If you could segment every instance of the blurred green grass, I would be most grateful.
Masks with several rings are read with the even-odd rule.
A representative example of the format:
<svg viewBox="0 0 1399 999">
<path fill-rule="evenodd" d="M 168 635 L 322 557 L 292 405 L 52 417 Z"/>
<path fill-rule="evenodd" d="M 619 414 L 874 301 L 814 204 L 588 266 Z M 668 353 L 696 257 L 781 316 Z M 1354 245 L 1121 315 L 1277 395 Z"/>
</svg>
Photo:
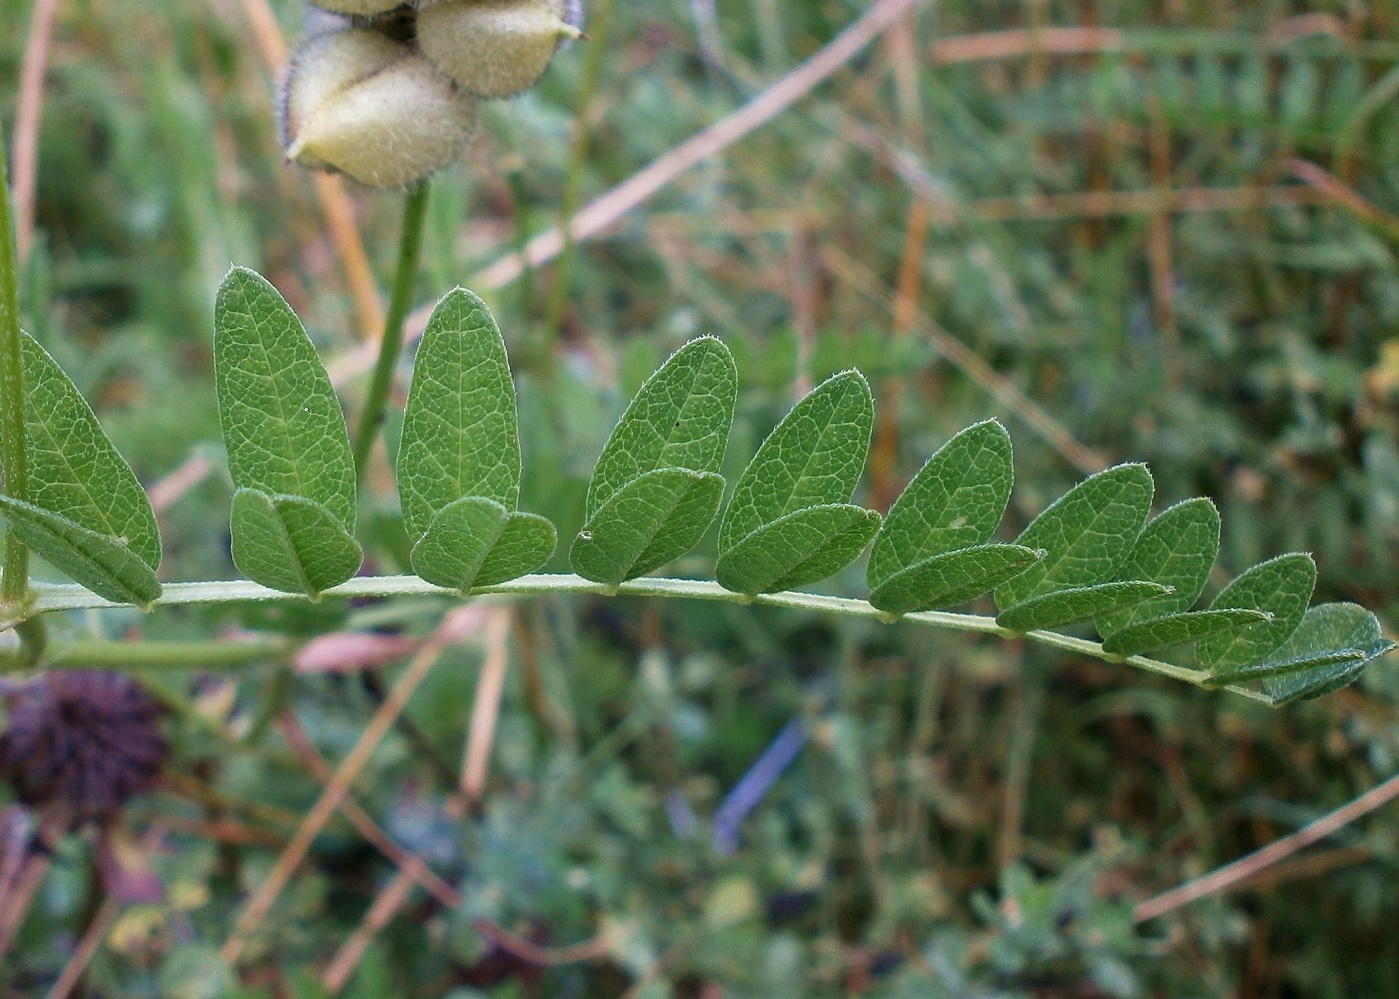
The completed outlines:
<svg viewBox="0 0 1399 999">
<path fill-rule="evenodd" d="M 487 295 L 518 363 L 525 465 L 524 505 L 576 531 L 585 481 L 609 425 L 642 377 L 689 336 L 715 331 L 735 348 L 744 387 L 729 460 L 738 467 L 802 387 L 851 364 L 870 374 L 882 412 L 866 497 L 884 507 L 930 451 L 961 427 L 990 415 L 1007 420 L 1018 449 L 1012 532 L 1083 472 L 934 348 L 924 319 L 964 343 L 1104 461 L 1148 460 L 1161 505 L 1203 492 L 1222 507 L 1226 572 L 1288 549 L 1315 552 L 1322 599 L 1353 599 L 1377 610 L 1392 634 L 1399 605 L 1399 117 L 1394 98 L 1399 14 L 1387 7 L 1117 2 L 927 4 L 907 34 L 883 40 L 769 125 L 679 179 L 578 252 L 567 274 L 547 266 Z M 349 994 L 639 996 L 1399 995 L 1395 819 L 1381 812 L 1250 890 L 1204 902 L 1132 934 L 1130 905 L 1270 841 L 1393 774 L 1399 764 L 1394 667 L 1382 662 L 1357 689 L 1281 712 L 1004 644 L 741 608 L 549 600 L 521 609 L 516 640 L 536 664 L 507 684 L 484 814 L 462 825 L 440 814 L 447 787 L 427 758 L 458 759 L 472 702 L 471 654 L 440 665 L 409 711 L 422 741 L 394 734 L 357 787 L 371 815 L 462 883 L 469 901 L 454 914 L 418 905 L 376 939 Z M 161 5 L 92 0 L 61 7 L 44 95 L 35 248 L 24 288 L 27 323 L 74 376 L 145 483 L 218 449 L 210 360 L 212 293 L 229 263 L 256 266 L 284 291 L 330 358 L 358 342 L 352 299 L 308 177 L 281 164 L 272 117 L 272 84 L 239 3 Z M 692 4 L 659 0 L 617 7 L 588 118 L 590 154 L 574 168 L 568 155 L 588 47 L 573 45 L 528 96 L 491 107 L 464 161 L 436 180 L 418 299 L 426 303 L 556 221 L 566 184 L 593 199 L 748 99 L 833 37 L 864 8 L 852 0 L 722 6 L 716 61 L 705 61 Z M 129 933 L 97 958 L 94 993 L 194 996 L 239 900 L 275 855 L 188 828 L 158 863 L 191 903 L 150 912 L 150 939 Z M 345 827 L 332 828 L 265 928 L 268 945 L 239 995 L 316 995 L 296 976 L 334 951 L 392 870 Z M 231 797 L 304 812 L 318 790 L 275 735 L 231 749 L 187 718 L 176 723 L 180 770 Z M 73 618 L 54 630 L 80 636 L 203 637 L 240 624 L 307 632 L 360 622 L 369 611 L 330 607 L 253 616 L 194 611 Z M 217 471 L 165 512 L 167 579 L 227 577 L 227 486 Z M 78 846 L 30 918 L 7 987 L 33 995 L 57 972 L 90 888 Z M 736 857 L 712 856 L 706 817 L 790 719 L 808 719 L 809 746 L 750 821 Z M 609 932 L 610 958 L 491 982 L 476 916 L 555 946 Z M 300 678 L 295 707 L 327 757 L 341 757 L 376 703 L 359 679 Z M 1097 25 L 1123 30 L 1115 50 L 971 57 L 967 35 Z M 355 190 L 352 198 L 374 271 L 389 274 L 397 237 L 396 198 Z M 30 4 L 0 0 L 0 117 L 9 135 Z M 405 566 L 387 476 L 368 505 L 377 567 Z M 256 714 L 269 670 L 236 681 L 233 721 Z M 225 810 L 162 794 L 147 813 L 212 820 Z M 420 631 L 430 607 L 386 608 L 378 620 Z M 548 290 L 562 279 L 567 297 L 557 330 L 548 321 Z M 301 33 L 301 11 L 274 4 L 289 38 Z M 1298 160 L 1326 172 L 1335 187 L 1307 186 Z M 679 568 L 708 574 L 712 544 Z"/>
</svg>

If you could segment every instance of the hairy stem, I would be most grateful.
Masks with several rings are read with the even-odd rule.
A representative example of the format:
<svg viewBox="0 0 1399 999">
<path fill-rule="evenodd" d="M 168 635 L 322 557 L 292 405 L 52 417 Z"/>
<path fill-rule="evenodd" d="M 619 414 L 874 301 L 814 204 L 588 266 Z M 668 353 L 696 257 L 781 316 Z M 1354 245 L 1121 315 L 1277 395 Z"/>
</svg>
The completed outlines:
<svg viewBox="0 0 1399 999">
<path fill-rule="evenodd" d="M 714 582 L 658 577 L 640 577 L 613 588 L 569 574 L 532 574 L 506 583 L 472 590 L 472 596 L 506 596 L 521 597 L 564 594 L 614 595 L 683 598 L 789 608 L 893 623 L 894 618 L 863 600 L 798 592 L 789 592 L 751 596 L 726 590 Z M 1207 672 L 1139 656 L 1123 657 L 1105 652 L 1098 642 L 1048 631 L 1017 632 L 999 626 L 994 617 L 952 612 L 929 611 L 906 614 L 900 620 L 1010 639 L 1016 638 L 1112 663 L 1119 663 L 1204 687 L 1212 677 Z M 306 599 L 246 581 L 213 581 L 167 584 L 156 606 Z M 459 597 L 454 592 L 430 584 L 415 576 L 364 576 L 322 592 L 322 598 L 426 596 Z M 27 612 L 34 615 L 45 611 L 108 607 L 115 606 L 78 585 L 36 584 Z M 1266 697 L 1246 688 L 1231 685 L 1224 689 L 1267 703 Z M 0 620 L 0 628 L 16 625 L 16 620 Z"/>
<path fill-rule="evenodd" d="M 390 390 L 403 338 L 403 325 L 411 307 L 419 261 L 430 187 L 429 182 L 424 181 L 409 191 L 405 198 L 402 230 L 395 278 L 376 365 L 357 429 L 354 445 L 354 456 L 358 479 L 363 480 L 371 448 L 380 426 Z"/>
<path fill-rule="evenodd" d="M 0 141 L 0 462 L 3 466 L 5 496 L 25 502 L 29 498 L 24 395 L 18 303 L 18 273 L 13 233 L 7 169 L 3 146 Z M 12 532 L 7 532 L 5 549 L 3 578 L 0 582 L 0 604 L 14 608 L 24 600 L 28 582 L 28 550 Z"/>
</svg>

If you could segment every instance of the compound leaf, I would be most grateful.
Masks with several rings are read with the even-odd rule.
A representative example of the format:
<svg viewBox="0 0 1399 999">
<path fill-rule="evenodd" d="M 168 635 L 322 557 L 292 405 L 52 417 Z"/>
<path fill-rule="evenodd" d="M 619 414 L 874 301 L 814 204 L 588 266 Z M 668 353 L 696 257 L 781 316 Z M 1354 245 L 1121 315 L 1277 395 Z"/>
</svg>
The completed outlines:
<svg viewBox="0 0 1399 999">
<path fill-rule="evenodd" d="M 1195 498 L 1173 505 L 1153 519 L 1139 535 L 1118 574 L 1118 578 L 1153 580 L 1174 588 L 1174 592 L 1125 608 L 1099 615 L 1095 622 L 1098 632 L 1105 636 L 1146 620 L 1188 610 L 1202 591 L 1218 552 L 1220 540 L 1220 517 L 1213 503 L 1206 498 Z"/>
<path fill-rule="evenodd" d="M 1153 490 L 1152 478 L 1143 464 L 1125 464 L 1100 472 L 1081 482 L 1037 516 L 1015 542 L 1020 545 L 1048 552 L 1045 558 L 1025 572 L 998 586 L 994 595 L 997 606 L 1006 609 L 1055 590 L 1091 586 L 1111 579 L 1129 552 L 1147 518 Z"/>
<path fill-rule="evenodd" d="M 766 439 L 740 477 L 720 527 L 718 548 L 722 555 L 760 527 L 807 507 L 847 503 L 858 481 L 867 456 L 874 418 L 873 400 L 865 378 L 859 371 L 849 370 L 830 377 L 794 406 Z"/>
<path fill-rule="evenodd" d="M 724 479 L 716 473 L 682 468 L 661 468 L 645 473 L 615 492 L 587 522 L 572 544 L 569 558 L 576 574 L 612 587 L 684 555 L 698 542 L 714 518 L 723 493 Z"/>
<path fill-rule="evenodd" d="M 162 587 L 150 565 L 120 541 L 37 506 L 0 495 L 0 512 L 4 513 L 9 529 L 17 538 L 75 581 L 103 598 L 116 603 L 134 604 L 146 611 L 161 594 Z"/>
<path fill-rule="evenodd" d="M 26 442 L 29 465 L 29 502 L 36 508 L 55 515 L 89 532 L 125 546 L 153 571 L 160 565 L 161 547 L 156 520 L 149 501 L 136 476 L 106 436 L 90 406 L 51 356 L 29 334 L 22 334 L 21 353 L 26 395 L 25 403 Z"/>
<path fill-rule="evenodd" d="M 232 559 L 239 570 L 250 579 L 272 589 L 318 598 L 321 592 L 348 580 L 357 572 L 363 560 L 362 548 L 334 514 L 323 506 L 301 496 L 274 495 L 246 487 L 235 491 L 232 506 Z"/>
<path fill-rule="evenodd" d="M 930 457 L 892 506 L 872 548 L 867 573 L 868 583 L 873 591 L 904 570 L 938 555 L 983 545 L 991 535 L 1004 514 L 1013 482 L 1012 447 L 1008 432 L 997 422 L 989 419 L 961 431 Z"/>
<path fill-rule="evenodd" d="M 219 287 L 215 308 L 214 366 L 220 419 L 234 485 L 274 496 L 301 497 L 321 507 L 348 532 L 353 530 L 355 519 L 355 471 L 344 418 L 326 372 L 299 319 L 275 288 L 256 272 L 234 266 Z"/>
<path fill-rule="evenodd" d="M 701 337 L 682 346 L 642 385 L 616 426 L 599 456 L 588 490 L 585 515 L 590 519 L 620 490 L 644 474 L 660 468 L 684 468 L 717 473 L 722 461 L 734 415 L 737 389 L 737 369 L 729 349 L 715 337 Z"/>
<path fill-rule="evenodd" d="M 1214 672 L 1224 672 L 1251 665 L 1268 656 L 1292 634 L 1304 617 L 1316 580 L 1316 568 L 1311 556 L 1300 553 L 1291 553 L 1261 563 L 1244 572 L 1217 595 L 1209 609 L 1249 608 L 1271 613 L 1273 619 L 1200 640 L 1196 646 L 1196 654 L 1201 663 Z"/>
<path fill-rule="evenodd" d="M 851 563 L 864 549 L 879 528 L 881 518 L 876 512 L 848 504 L 828 504 L 795 511 L 755 530 L 720 555 L 716 568 L 717 582 L 730 591 L 752 594 L 782 591 L 827 578 Z"/>
<path fill-rule="evenodd" d="M 556 532 L 549 520 L 532 514 L 513 512 L 497 501 L 483 497 L 463 497 L 442 508 L 433 518 L 428 528 L 412 549 L 411 562 L 414 572 L 428 582 L 464 593 L 473 587 L 497 584 L 537 570 L 549 559 L 556 545 Z"/>
<path fill-rule="evenodd" d="M 396 470 L 405 528 L 414 541 L 423 537 L 436 515 L 463 497 L 484 498 L 513 511 L 518 500 L 521 466 L 515 394 L 503 339 L 486 305 L 473 293 L 459 287 L 445 296 L 433 310 L 418 349 L 408 396 Z"/>
<path fill-rule="evenodd" d="M 1196 642 L 1201 639 L 1269 619 L 1269 615 L 1261 611 L 1246 609 L 1196 611 L 1166 615 L 1132 624 L 1108 635 L 1101 644 L 1106 653 L 1127 656 L 1138 655 L 1179 645 Z"/>
<path fill-rule="evenodd" d="M 1043 552 L 1012 544 L 990 544 L 975 546 L 927 558 L 888 578 L 872 591 L 868 601 L 878 609 L 896 614 L 950 607 L 981 595 L 1008 579 L 1024 571 L 1043 557 Z"/>
<path fill-rule="evenodd" d="M 1103 583 L 1054 591 L 1034 597 L 1001 612 L 996 619 L 1000 627 L 1023 632 L 1057 627 L 1090 618 L 1097 614 L 1133 605 L 1149 599 L 1169 594 L 1171 588 L 1159 583 L 1140 580 Z"/>
<path fill-rule="evenodd" d="M 1394 643 L 1383 636 L 1380 624 L 1374 614 L 1353 603 L 1326 603 L 1310 608 L 1294 633 L 1270 656 L 1270 660 L 1296 660 L 1326 650 L 1352 650 L 1363 654 L 1360 659 L 1298 670 L 1264 679 L 1263 690 L 1276 704 L 1317 697 L 1343 687 L 1358 678 L 1370 662 L 1394 648 Z"/>
</svg>

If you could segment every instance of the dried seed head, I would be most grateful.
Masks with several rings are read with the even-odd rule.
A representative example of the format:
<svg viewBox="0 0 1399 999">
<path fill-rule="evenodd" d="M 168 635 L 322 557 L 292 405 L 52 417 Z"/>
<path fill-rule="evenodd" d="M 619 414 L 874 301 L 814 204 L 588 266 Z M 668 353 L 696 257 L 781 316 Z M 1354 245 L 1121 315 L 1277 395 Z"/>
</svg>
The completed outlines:
<svg viewBox="0 0 1399 999">
<path fill-rule="evenodd" d="M 561 40 L 580 37 L 581 8 L 575 0 L 448 0 L 423 6 L 418 15 L 417 37 L 422 52 L 463 88 L 483 98 L 499 98 L 514 95 L 534 85 L 548 65 Z"/>
<path fill-rule="evenodd" d="M 112 817 L 131 798 L 152 787 L 166 757 L 166 745 L 158 727 L 160 708 L 133 680 L 119 673 L 93 670 L 56 670 L 44 674 L 12 694 L 6 731 L 0 736 L 0 775 L 13 786 L 18 800 L 34 808 L 55 807 L 65 814 L 70 828 Z"/>
<path fill-rule="evenodd" d="M 308 167 L 335 170 L 371 187 L 390 188 L 412 184 L 450 162 L 461 151 L 474 120 L 474 105 L 423 57 L 405 45 L 373 30 L 354 28 L 320 35 L 304 44 L 291 68 L 282 98 L 282 130 L 288 158 Z"/>
</svg>

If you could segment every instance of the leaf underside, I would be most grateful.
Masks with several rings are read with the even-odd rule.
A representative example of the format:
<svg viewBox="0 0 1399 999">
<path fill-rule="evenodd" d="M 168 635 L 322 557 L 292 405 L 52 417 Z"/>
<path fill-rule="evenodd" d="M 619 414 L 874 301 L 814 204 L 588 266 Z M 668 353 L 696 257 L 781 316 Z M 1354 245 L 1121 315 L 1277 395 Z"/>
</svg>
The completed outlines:
<svg viewBox="0 0 1399 999">
<path fill-rule="evenodd" d="M 356 495 L 355 471 L 344 417 L 327 374 L 299 319 L 275 288 L 255 272 L 235 266 L 224 279 L 216 298 L 214 360 L 219 413 L 234 485 L 270 495 L 300 497 L 325 509 L 346 531 L 354 531 Z"/>
<path fill-rule="evenodd" d="M 290 593 L 302 593 L 316 600 L 323 591 L 354 577 L 364 558 L 358 542 L 325 507 L 299 496 L 270 495 L 254 489 L 244 488 L 235 491 L 232 508 L 232 554 L 235 565 L 250 579 L 272 589 Z"/>
<path fill-rule="evenodd" d="M 878 609 L 891 613 L 900 614 L 951 607 L 987 593 L 1002 582 L 1026 570 L 1042 557 L 1043 552 L 1012 544 L 988 544 L 975 546 L 930 557 L 890 577 L 871 592 L 869 602 Z"/>
<path fill-rule="evenodd" d="M 25 544 L 75 581 L 107 600 L 116 603 L 133 604 L 146 611 L 161 594 L 162 587 L 153 570 L 145 561 L 120 542 L 34 505 L 0 496 L 0 512 L 4 513 L 10 530 Z"/>
<path fill-rule="evenodd" d="M 444 507 L 433 519 L 428 529 L 411 550 L 411 563 L 415 573 L 428 582 L 464 593 L 474 586 L 494 585 L 535 571 L 547 561 L 556 546 L 556 533 L 550 521 L 536 515 L 510 511 L 502 504 L 484 497 L 464 497 Z"/>
<path fill-rule="evenodd" d="M 996 619 L 999 626 L 1016 631 L 1044 630 L 1089 619 L 1098 614 L 1134 605 L 1148 599 L 1169 594 L 1169 587 L 1150 581 L 1133 580 L 1104 583 L 1055 591 L 1037 596 L 1001 612 Z"/>
<path fill-rule="evenodd" d="M 881 519 L 877 513 L 849 504 L 829 504 L 796 511 L 759 528 L 720 555 L 716 568 L 716 578 L 720 585 L 732 591 L 751 594 L 777 592 L 825 579 L 849 565 L 864 549 L 879 527 Z"/>
<path fill-rule="evenodd" d="M 1363 653 L 1363 658 L 1349 662 L 1326 664 L 1265 678 L 1262 685 L 1264 694 L 1278 704 L 1314 698 L 1341 688 L 1358 678 L 1370 662 L 1394 649 L 1394 643 L 1383 636 L 1379 621 L 1374 614 L 1353 603 L 1326 603 L 1310 608 L 1292 635 L 1268 659 L 1282 661 L 1295 660 L 1329 650 L 1352 649 Z"/>
<path fill-rule="evenodd" d="M 412 538 L 422 538 L 437 515 L 451 504 L 465 497 L 485 498 L 513 511 L 518 501 L 521 466 L 515 395 L 504 343 L 496 323 L 480 298 L 459 287 L 443 298 L 433 310 L 417 352 L 407 402 L 396 470 L 405 527 Z"/>
<path fill-rule="evenodd" d="M 581 530 L 571 546 L 570 559 L 576 574 L 611 587 L 665 564 L 688 552 L 701 538 L 717 512 L 725 481 L 717 473 L 680 468 L 664 468 L 645 473 L 613 494 Z"/>
</svg>

